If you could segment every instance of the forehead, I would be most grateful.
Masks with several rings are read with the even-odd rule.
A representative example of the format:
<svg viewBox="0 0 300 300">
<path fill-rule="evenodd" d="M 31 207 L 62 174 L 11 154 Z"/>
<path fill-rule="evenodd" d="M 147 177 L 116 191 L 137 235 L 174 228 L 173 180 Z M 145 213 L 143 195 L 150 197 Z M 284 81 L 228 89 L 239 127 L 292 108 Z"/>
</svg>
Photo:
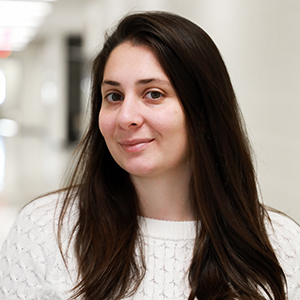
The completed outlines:
<svg viewBox="0 0 300 300">
<path fill-rule="evenodd" d="M 164 71 L 159 62 L 155 53 L 150 47 L 143 45 L 134 45 L 128 42 L 121 44 L 114 49 L 111 53 L 106 63 L 104 70 L 104 81 L 107 77 L 114 76 L 121 77 L 133 73 L 142 77 L 147 76 L 148 77 L 150 73 L 155 77 L 157 76 L 164 77 L 164 79 L 168 79 Z"/>
</svg>

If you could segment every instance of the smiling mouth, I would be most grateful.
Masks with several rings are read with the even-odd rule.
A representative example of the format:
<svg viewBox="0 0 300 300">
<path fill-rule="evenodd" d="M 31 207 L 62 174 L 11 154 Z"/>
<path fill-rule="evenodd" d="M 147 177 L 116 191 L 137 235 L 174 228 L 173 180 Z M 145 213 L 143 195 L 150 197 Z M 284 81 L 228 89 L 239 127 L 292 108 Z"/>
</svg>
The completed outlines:
<svg viewBox="0 0 300 300">
<path fill-rule="evenodd" d="M 119 143 L 123 149 L 127 152 L 134 153 L 134 152 L 138 152 L 143 150 L 149 145 L 153 142 L 154 139 L 139 139 L 141 140 L 123 141 Z"/>
</svg>

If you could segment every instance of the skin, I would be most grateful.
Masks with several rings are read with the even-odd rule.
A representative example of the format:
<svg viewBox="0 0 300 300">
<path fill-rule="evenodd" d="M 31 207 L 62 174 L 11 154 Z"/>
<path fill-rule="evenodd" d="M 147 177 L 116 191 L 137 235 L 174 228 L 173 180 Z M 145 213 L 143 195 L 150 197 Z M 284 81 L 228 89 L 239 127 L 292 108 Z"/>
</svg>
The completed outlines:
<svg viewBox="0 0 300 300">
<path fill-rule="evenodd" d="M 103 98 L 102 106 L 99 115 L 99 127 L 111 154 L 117 163 L 130 174 L 131 179 L 137 190 L 140 200 L 141 210 L 144 216 L 158 219 L 171 220 L 189 220 L 193 218 L 188 203 L 189 185 L 191 173 L 188 161 L 188 142 L 185 116 L 180 102 L 174 89 L 153 52 L 147 46 L 135 46 L 129 43 L 123 43 L 113 50 L 106 64 L 103 81 L 101 86 Z"/>
</svg>

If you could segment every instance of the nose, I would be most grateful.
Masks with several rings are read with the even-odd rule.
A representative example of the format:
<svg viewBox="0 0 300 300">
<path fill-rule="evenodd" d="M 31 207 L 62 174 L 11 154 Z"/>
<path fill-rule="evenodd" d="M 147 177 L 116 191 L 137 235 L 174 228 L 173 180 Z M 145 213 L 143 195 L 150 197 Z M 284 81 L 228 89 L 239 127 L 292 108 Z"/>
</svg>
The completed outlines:
<svg viewBox="0 0 300 300">
<path fill-rule="evenodd" d="M 125 97 L 119 109 L 117 117 L 117 125 L 124 129 L 129 130 L 129 129 L 138 127 L 142 125 L 143 121 L 140 104 L 138 100 L 136 100 L 132 97 Z"/>
</svg>

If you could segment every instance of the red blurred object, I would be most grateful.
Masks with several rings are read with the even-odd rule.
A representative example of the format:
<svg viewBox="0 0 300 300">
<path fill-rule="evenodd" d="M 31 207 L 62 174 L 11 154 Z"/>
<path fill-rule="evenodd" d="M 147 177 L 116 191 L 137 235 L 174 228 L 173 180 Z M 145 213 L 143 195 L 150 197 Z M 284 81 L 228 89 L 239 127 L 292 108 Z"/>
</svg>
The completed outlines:
<svg viewBox="0 0 300 300">
<path fill-rule="evenodd" d="M 0 59 L 6 58 L 10 56 L 12 52 L 13 51 L 4 50 L 6 51 L 0 50 Z"/>
<path fill-rule="evenodd" d="M 11 34 L 11 32 L 7 27 L 6 30 L 4 28 L 4 33 L 1 38 L 1 35 L 0 38 L 0 59 L 2 58 L 6 58 L 10 56 L 12 52 L 11 44 L 10 40 Z"/>
</svg>

